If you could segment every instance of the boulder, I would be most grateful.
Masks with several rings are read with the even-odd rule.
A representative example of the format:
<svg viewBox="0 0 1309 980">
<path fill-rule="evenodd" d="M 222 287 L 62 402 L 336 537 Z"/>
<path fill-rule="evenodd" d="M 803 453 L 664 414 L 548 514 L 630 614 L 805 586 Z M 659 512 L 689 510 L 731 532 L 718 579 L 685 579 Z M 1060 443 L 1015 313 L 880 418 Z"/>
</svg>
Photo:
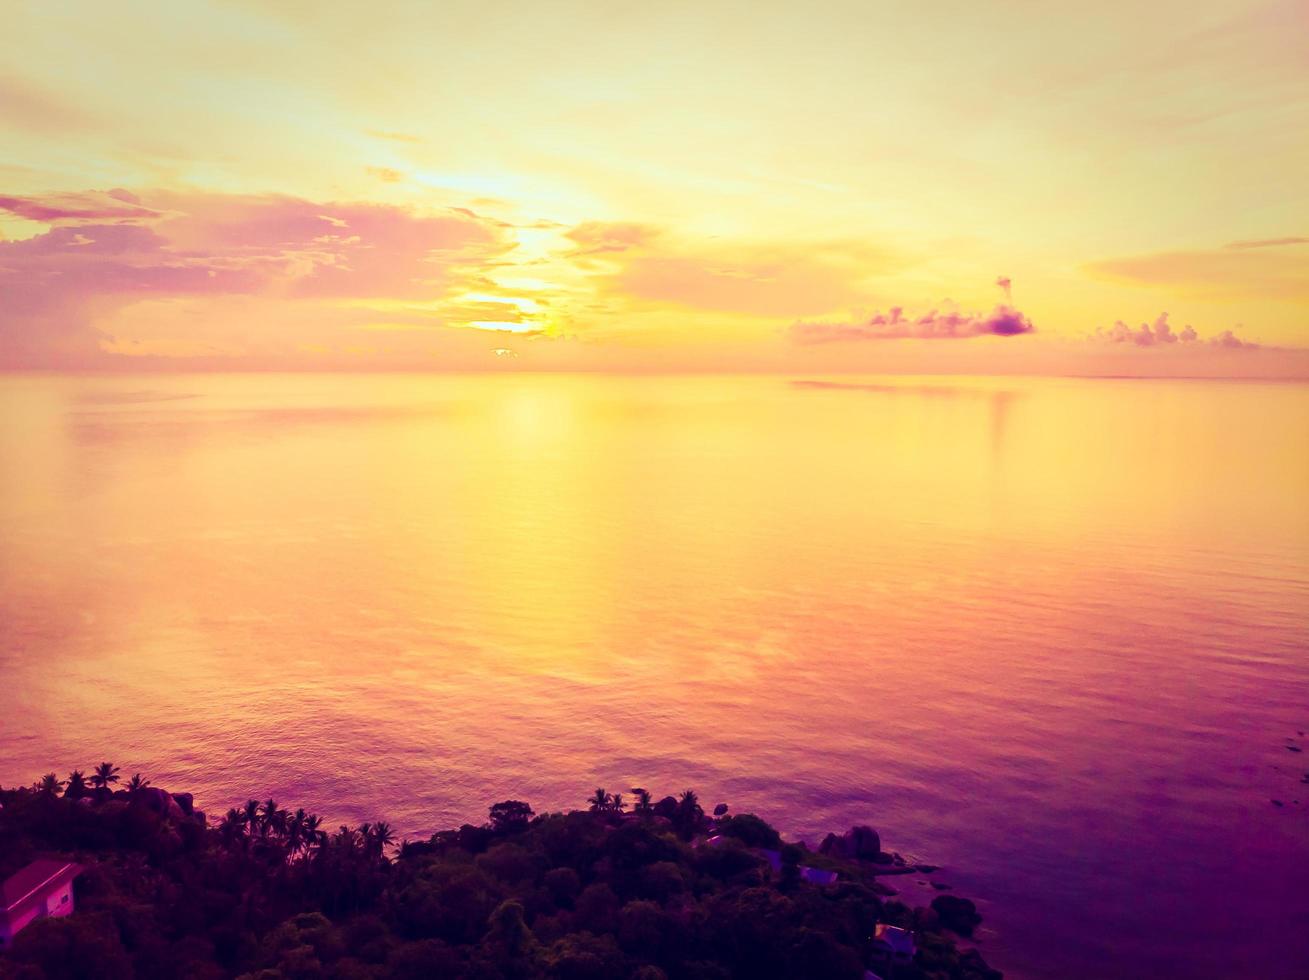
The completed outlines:
<svg viewBox="0 0 1309 980">
<path fill-rule="evenodd" d="M 951 895 L 941 895 L 932 900 L 931 907 L 938 915 L 942 924 L 958 934 L 966 937 L 971 936 L 975 928 L 982 920 L 974 903 L 970 900 Z"/>
<path fill-rule="evenodd" d="M 672 796 L 666 796 L 654 805 L 654 813 L 658 816 L 673 819 L 678 814 L 678 802 L 676 798 Z"/>
<path fill-rule="evenodd" d="M 190 815 L 194 812 L 193 798 L 193 794 L 189 793 L 172 793 L 172 797 L 177 803 L 185 814 Z"/>
<path fill-rule="evenodd" d="M 867 826 L 856 826 L 849 831 L 849 835 L 854 857 L 861 860 L 874 860 L 881 854 L 880 837 L 875 830 Z"/>
<path fill-rule="evenodd" d="M 828 833 L 821 842 L 819 846 L 819 853 L 837 858 L 847 858 L 851 856 L 848 852 L 845 839 L 833 833 Z"/>
<path fill-rule="evenodd" d="M 135 802 L 160 816 L 176 820 L 185 818 L 185 814 L 173 796 L 163 789 L 156 787 L 145 787 L 138 792 Z"/>
<path fill-rule="evenodd" d="M 882 856 L 879 833 L 866 825 L 854 826 L 841 837 L 829 833 L 819 846 L 819 852 L 833 857 L 869 861 L 878 861 Z"/>
<path fill-rule="evenodd" d="M 971 949 L 960 953 L 959 962 L 964 971 L 964 975 L 977 980 L 1003 980 L 1003 975 L 1000 971 L 990 968 L 976 949 Z"/>
</svg>

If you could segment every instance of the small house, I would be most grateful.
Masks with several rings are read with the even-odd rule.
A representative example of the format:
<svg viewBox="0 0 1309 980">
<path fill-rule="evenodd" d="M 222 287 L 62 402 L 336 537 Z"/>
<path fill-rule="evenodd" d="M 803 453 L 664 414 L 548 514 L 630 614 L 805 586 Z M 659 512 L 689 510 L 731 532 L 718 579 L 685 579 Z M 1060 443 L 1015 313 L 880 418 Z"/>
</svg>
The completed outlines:
<svg viewBox="0 0 1309 980">
<path fill-rule="evenodd" d="M 68 916 L 74 910 L 73 879 L 84 870 L 79 864 L 56 859 L 37 859 L 0 883 L 0 950 L 8 949 L 15 935 L 30 923 L 40 918 Z"/>
<path fill-rule="evenodd" d="M 899 966 L 910 964 L 915 954 L 915 945 L 912 933 L 905 929 L 884 923 L 877 923 L 873 936 L 873 954 L 879 961 Z"/>
<path fill-rule="evenodd" d="M 806 866 L 801 866 L 800 871 L 802 879 L 814 885 L 823 886 L 834 884 L 838 881 L 838 872 Z"/>
</svg>

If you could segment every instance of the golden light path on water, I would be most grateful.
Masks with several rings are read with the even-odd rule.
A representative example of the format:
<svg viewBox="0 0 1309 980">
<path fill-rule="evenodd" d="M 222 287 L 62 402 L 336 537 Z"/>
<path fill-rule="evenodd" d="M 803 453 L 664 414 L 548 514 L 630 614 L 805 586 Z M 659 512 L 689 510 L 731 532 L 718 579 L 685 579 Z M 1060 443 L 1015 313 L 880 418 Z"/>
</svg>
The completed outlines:
<svg viewBox="0 0 1309 980">
<path fill-rule="evenodd" d="M 1221 382 L 916 378 L 516 376 L 7 376 L 0 380 L 0 784 L 111 759 L 218 812 L 252 795 L 321 811 L 330 823 L 386 818 L 411 837 L 483 816 L 488 803 L 513 796 L 543 809 L 580 805 L 594 788 L 696 789 L 811 841 L 860 821 L 879 827 L 887 846 L 944 866 L 943 877 L 983 906 L 985 955 L 1014 976 L 1066 976 L 1094 962 L 1183 977 L 1232 970 L 1291 977 L 1309 958 L 1309 936 L 1295 925 L 1309 871 L 1309 794 L 1296 746 L 1309 721 L 1309 387 Z"/>
</svg>

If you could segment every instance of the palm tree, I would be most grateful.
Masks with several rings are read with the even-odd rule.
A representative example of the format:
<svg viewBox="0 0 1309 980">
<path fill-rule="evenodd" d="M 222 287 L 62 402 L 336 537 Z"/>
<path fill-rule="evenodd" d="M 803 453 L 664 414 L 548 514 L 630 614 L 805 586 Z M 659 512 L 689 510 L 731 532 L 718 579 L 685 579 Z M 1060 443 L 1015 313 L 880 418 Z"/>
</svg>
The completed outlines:
<svg viewBox="0 0 1309 980">
<path fill-rule="evenodd" d="M 623 800 L 621 793 L 616 793 L 611 796 L 610 803 L 610 808 L 613 812 L 620 813 L 624 810 L 626 805 Z"/>
<path fill-rule="evenodd" d="M 379 821 L 372 828 L 368 843 L 371 852 L 375 857 L 380 858 L 384 856 L 386 848 L 394 843 L 395 837 L 393 831 L 388 823 Z"/>
<path fill-rule="evenodd" d="M 149 786 L 150 781 L 143 778 L 139 772 L 132 776 L 126 785 L 126 789 L 130 799 L 134 799 L 138 795 L 140 791 Z"/>
<path fill-rule="evenodd" d="M 703 811 L 698 802 L 698 798 L 694 790 L 688 789 L 680 795 L 676 813 L 674 817 L 674 824 L 683 835 L 688 837 L 694 833 L 703 818 Z"/>
<path fill-rule="evenodd" d="M 245 813 L 242 809 L 233 807 L 228 810 L 220 824 L 219 831 L 225 842 L 230 843 L 238 839 L 244 840 L 244 828 L 246 821 Z"/>
<path fill-rule="evenodd" d="M 276 836 L 284 833 L 287 815 L 285 811 L 281 810 L 273 799 L 269 798 L 263 805 L 261 831 L 262 835 L 266 837 L 270 831 Z"/>
<path fill-rule="evenodd" d="M 359 841 L 357 833 L 347 825 L 341 824 L 333 840 L 339 849 L 352 856 L 358 847 Z M 360 832 L 367 832 L 369 824 L 365 823 L 360 826 Z"/>
<path fill-rule="evenodd" d="M 109 784 L 119 782 L 119 767 L 109 762 L 101 762 L 95 769 L 91 779 L 92 785 L 98 790 L 108 792 Z"/>
<path fill-rule="evenodd" d="M 69 776 L 64 793 L 65 798 L 80 799 L 84 797 L 88 794 L 88 789 L 86 780 L 84 774 L 79 770 L 74 770 Z"/>
<path fill-rule="evenodd" d="M 289 856 L 294 857 L 305 844 L 305 836 L 304 832 L 307 815 L 303 808 L 298 808 L 291 816 L 287 824 L 287 842 Z"/>
<path fill-rule="evenodd" d="M 309 814 L 304 820 L 304 831 L 306 838 L 306 849 L 311 846 L 321 847 L 327 838 L 327 833 L 321 830 L 321 818 L 315 814 Z"/>
<path fill-rule="evenodd" d="M 252 838 L 257 832 L 260 825 L 260 805 L 257 800 L 250 799 L 242 806 L 242 811 L 247 832 Z"/>
<path fill-rule="evenodd" d="M 646 814 L 653 810 L 651 793 L 644 788 L 639 787 L 635 787 L 630 790 L 636 796 L 637 801 L 633 808 L 635 813 Z"/>
<path fill-rule="evenodd" d="M 63 781 L 59 780 L 54 772 L 44 774 L 38 786 L 39 791 L 43 794 L 51 797 L 56 796 L 63 789 L 64 785 Z"/>
<path fill-rule="evenodd" d="M 589 799 L 590 807 L 590 811 L 594 813 L 603 812 L 607 810 L 611 802 L 611 796 L 602 788 L 597 788 L 594 795 Z"/>
</svg>

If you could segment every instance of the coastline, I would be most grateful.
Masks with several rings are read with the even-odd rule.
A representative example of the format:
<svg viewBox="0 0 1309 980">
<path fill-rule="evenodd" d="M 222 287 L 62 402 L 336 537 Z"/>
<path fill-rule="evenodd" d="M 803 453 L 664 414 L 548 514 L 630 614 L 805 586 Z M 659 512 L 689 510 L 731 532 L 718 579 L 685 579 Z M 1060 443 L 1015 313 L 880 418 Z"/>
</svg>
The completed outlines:
<svg viewBox="0 0 1309 980">
<path fill-rule="evenodd" d="M 74 914 L 33 922 L 0 957 L 0 979 L 73 976 L 207 976 L 275 980 L 279 978 L 506 977 L 722 980 L 737 977 L 941 977 L 994 980 L 1001 977 L 968 940 L 981 919 L 974 905 L 943 885 L 926 907 L 914 907 L 881 879 L 938 870 L 883 851 L 878 833 L 867 826 L 828 836 L 816 850 L 784 840 L 764 819 L 719 805 L 707 814 L 693 791 L 656 800 L 640 787 L 633 790 L 634 804 L 598 789 L 584 809 L 537 815 L 527 803 L 510 799 L 490 806 L 486 823 L 437 832 L 425 840 L 398 841 L 385 822 L 327 831 L 315 815 L 253 800 L 214 821 L 196 808 L 190 793 L 170 793 L 138 777 L 120 789 L 116 768 L 103 764 L 89 780 L 75 772 L 68 786 L 52 774 L 31 787 L 0 790 L 0 879 L 34 859 L 56 857 L 81 866 Z M 78 973 L 90 954 L 98 973 Z"/>
</svg>

